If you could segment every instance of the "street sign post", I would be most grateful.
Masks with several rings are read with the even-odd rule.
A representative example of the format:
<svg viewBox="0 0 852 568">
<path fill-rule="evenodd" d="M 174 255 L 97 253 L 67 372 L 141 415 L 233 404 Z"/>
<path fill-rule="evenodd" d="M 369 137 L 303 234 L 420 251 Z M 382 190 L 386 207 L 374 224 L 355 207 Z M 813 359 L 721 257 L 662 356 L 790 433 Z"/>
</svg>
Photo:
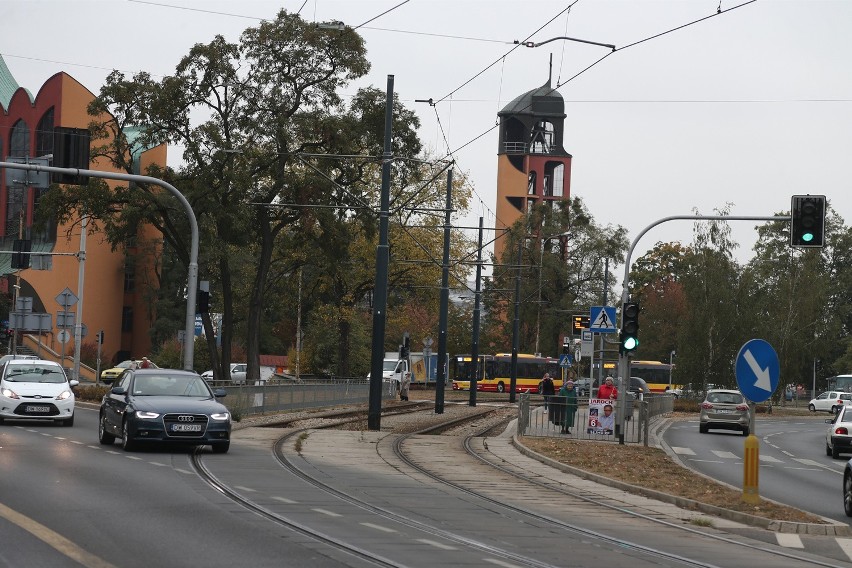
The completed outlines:
<svg viewBox="0 0 852 568">
<path fill-rule="evenodd" d="M 596 333 L 614 333 L 617 331 L 616 326 L 616 312 L 615 307 L 605 306 L 593 306 L 590 310 L 590 319 L 589 330 Z"/>
</svg>

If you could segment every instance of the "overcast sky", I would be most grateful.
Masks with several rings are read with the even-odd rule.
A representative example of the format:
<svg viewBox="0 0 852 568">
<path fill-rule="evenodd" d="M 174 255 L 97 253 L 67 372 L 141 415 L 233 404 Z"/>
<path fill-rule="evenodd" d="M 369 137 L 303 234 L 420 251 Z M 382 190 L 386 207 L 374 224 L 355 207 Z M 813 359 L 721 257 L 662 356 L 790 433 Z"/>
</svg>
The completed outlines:
<svg viewBox="0 0 852 568">
<path fill-rule="evenodd" d="M 549 56 L 553 54 L 553 76 L 566 103 L 564 148 L 573 156 L 571 193 L 583 198 L 599 224 L 626 226 L 631 240 L 645 227 L 661 217 L 694 213 L 710 214 L 730 203 L 733 215 L 766 216 L 788 211 L 792 194 L 826 194 L 835 210 L 849 223 L 852 201 L 849 181 L 852 143 L 852 0 L 632 0 L 408 0 L 228 0 L 1 0 L 0 5 L 0 51 L 17 82 L 35 93 L 51 75 L 65 70 L 96 94 L 112 68 L 131 74 L 143 70 L 157 76 L 168 75 L 194 43 L 208 43 L 216 33 L 236 42 L 242 31 L 284 8 L 316 21 L 338 20 L 358 28 L 366 40 L 372 72 L 357 85 L 371 84 L 384 90 L 388 74 L 395 75 L 395 91 L 422 119 L 421 139 L 441 158 L 451 151 L 459 169 L 468 173 L 476 192 L 469 215 L 453 219 L 455 225 L 475 226 L 482 215 L 486 226 L 494 227 L 497 146 L 496 113 L 515 97 L 547 82 Z M 638 244 L 633 261 L 659 241 L 692 242 L 692 221 L 674 221 L 651 230 Z M 756 237 L 753 222 L 732 222 L 734 238 L 741 244 L 737 259 L 747 260 Z M 562 35 L 616 46 L 618 50 L 561 40 L 534 49 L 512 44 L 514 40 L 544 41 Z M 433 107 L 413 100 L 430 98 L 440 102 Z"/>
</svg>

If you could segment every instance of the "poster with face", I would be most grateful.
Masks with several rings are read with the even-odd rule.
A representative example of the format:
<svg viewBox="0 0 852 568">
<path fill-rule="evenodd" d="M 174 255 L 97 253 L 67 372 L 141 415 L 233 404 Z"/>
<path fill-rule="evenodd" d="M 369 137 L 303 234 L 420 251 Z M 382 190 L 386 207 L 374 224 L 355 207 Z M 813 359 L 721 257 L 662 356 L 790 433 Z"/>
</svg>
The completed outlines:
<svg viewBox="0 0 852 568">
<path fill-rule="evenodd" d="M 604 399 L 591 399 L 589 405 L 589 415 L 587 429 L 587 433 L 594 434 L 613 435 L 615 427 L 615 415 L 614 408 L 615 402 Z"/>
</svg>

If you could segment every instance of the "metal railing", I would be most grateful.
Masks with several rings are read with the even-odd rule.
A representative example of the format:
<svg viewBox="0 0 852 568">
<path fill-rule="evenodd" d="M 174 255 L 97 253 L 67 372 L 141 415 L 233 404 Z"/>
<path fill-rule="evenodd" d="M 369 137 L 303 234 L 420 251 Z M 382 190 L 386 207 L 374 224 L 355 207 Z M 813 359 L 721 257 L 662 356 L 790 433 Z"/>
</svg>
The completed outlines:
<svg viewBox="0 0 852 568">
<path fill-rule="evenodd" d="M 221 400 L 235 416 L 247 416 L 265 413 L 358 403 L 367 403 L 369 394 L 369 381 L 365 379 L 335 379 L 293 383 L 283 383 L 267 382 L 261 385 L 248 385 L 224 386 L 228 396 Z M 385 381 L 382 391 L 382 400 L 395 399 L 397 394 L 395 384 Z M 211 383 L 211 387 L 217 388 L 216 383 Z"/>
<path fill-rule="evenodd" d="M 590 410 L 588 398 L 578 398 L 573 423 L 569 425 L 570 434 L 564 433 L 560 418 L 564 409 L 564 397 L 551 396 L 546 409 L 543 399 L 533 401 L 530 394 L 522 394 L 519 398 L 518 435 L 545 437 L 567 437 L 572 439 L 619 442 L 622 434 L 618 429 L 611 431 L 598 427 L 594 415 Z M 624 443 L 649 444 L 651 423 L 672 412 L 674 400 L 673 395 L 647 395 L 644 400 L 628 401 L 625 411 L 625 419 L 623 433 Z"/>
</svg>

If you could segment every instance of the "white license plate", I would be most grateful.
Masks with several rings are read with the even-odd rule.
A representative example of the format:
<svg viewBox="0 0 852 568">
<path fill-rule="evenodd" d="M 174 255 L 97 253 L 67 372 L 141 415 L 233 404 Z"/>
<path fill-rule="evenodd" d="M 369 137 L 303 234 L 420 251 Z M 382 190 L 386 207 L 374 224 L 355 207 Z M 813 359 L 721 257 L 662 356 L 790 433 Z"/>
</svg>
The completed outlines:
<svg viewBox="0 0 852 568">
<path fill-rule="evenodd" d="M 173 424 L 171 428 L 173 432 L 202 432 L 202 424 Z"/>
<path fill-rule="evenodd" d="M 27 405 L 26 408 L 26 412 L 39 413 L 46 413 L 50 412 L 50 406 L 45 406 Z"/>
</svg>

